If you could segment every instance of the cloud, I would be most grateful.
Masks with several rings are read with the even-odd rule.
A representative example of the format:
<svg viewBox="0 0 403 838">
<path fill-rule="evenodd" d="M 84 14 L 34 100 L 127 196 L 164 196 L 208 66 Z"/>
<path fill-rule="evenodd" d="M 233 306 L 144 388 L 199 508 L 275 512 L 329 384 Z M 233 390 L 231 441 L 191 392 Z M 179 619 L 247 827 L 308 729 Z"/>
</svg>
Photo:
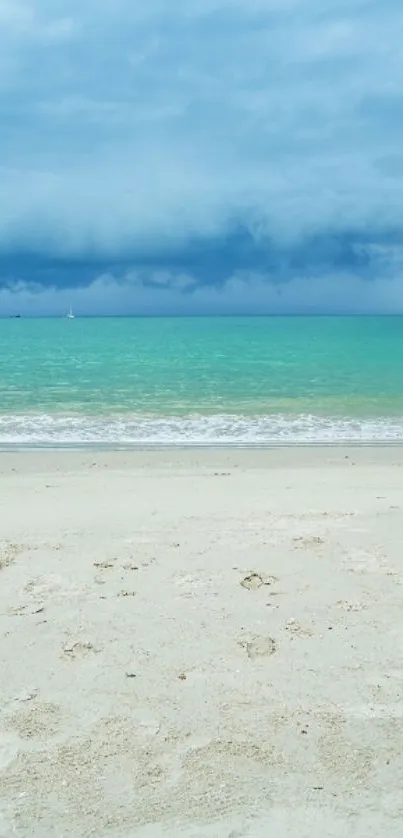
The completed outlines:
<svg viewBox="0 0 403 838">
<path fill-rule="evenodd" d="M 403 178 L 403 54 L 400 43 L 403 7 L 395 0 L 380 5 L 370 0 L 336 0 L 325 6 L 318 0 L 177 0 L 135 4 L 126 0 L 71 1 L 68 12 L 61 0 L 0 0 L 0 105 L 3 125 L 0 140 L 0 286 L 11 301 L 14 288 L 25 288 L 27 311 L 40 304 L 50 311 L 58 294 L 87 294 L 85 306 L 97 311 L 106 292 L 98 277 L 109 275 L 116 278 L 116 309 L 125 311 L 134 293 L 129 276 L 171 276 L 170 282 L 144 281 L 141 292 L 145 308 L 156 311 L 232 307 L 264 300 L 269 309 L 282 293 L 283 307 L 306 306 L 299 291 L 325 310 L 346 305 L 366 309 L 369 295 L 373 306 L 402 306 L 398 289 L 401 273 Z M 242 295 L 230 284 L 242 275 Z M 175 285 L 179 276 L 192 278 L 183 288 Z"/>
<path fill-rule="evenodd" d="M 292 314 L 313 315 L 323 313 L 323 301 L 325 297 L 329 312 L 340 314 L 362 313 L 367 314 L 387 314 L 394 311 L 403 311 L 403 285 L 397 277 L 367 282 L 352 273 L 328 274 L 324 277 L 307 276 L 294 278 L 283 284 L 275 284 L 264 274 L 235 274 L 220 286 L 199 284 L 188 275 L 171 275 L 167 277 L 130 273 L 122 276 L 102 275 L 89 284 L 76 289 L 74 293 L 75 312 L 80 316 L 90 315 L 127 314 L 140 316 L 155 315 L 219 315 Z M 32 315 L 46 314 L 64 317 L 71 303 L 70 289 L 56 289 L 36 284 L 19 282 L 8 288 L 0 288 L 0 309 L 5 316 L 12 316 L 22 312 Z"/>
</svg>

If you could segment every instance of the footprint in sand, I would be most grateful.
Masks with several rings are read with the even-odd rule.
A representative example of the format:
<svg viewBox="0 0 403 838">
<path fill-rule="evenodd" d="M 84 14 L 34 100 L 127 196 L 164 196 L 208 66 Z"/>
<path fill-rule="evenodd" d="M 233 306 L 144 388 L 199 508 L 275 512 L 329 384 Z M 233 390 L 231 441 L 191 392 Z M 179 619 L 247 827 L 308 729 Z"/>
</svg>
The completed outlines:
<svg viewBox="0 0 403 838">
<path fill-rule="evenodd" d="M 249 659 L 254 660 L 261 657 L 267 657 L 273 655 L 277 649 L 275 640 L 270 637 L 253 637 L 249 641 L 245 640 L 240 641 L 239 644 L 246 652 Z"/>
<path fill-rule="evenodd" d="M 313 536 L 307 537 L 300 536 L 292 538 L 294 542 L 297 548 L 307 548 L 319 545 L 323 545 L 325 543 L 325 539 L 319 536 Z"/>
<path fill-rule="evenodd" d="M 24 740 L 33 739 L 47 739 L 57 733 L 60 727 L 61 717 L 61 710 L 58 705 L 48 702 L 38 703 L 34 702 L 32 706 L 19 710 L 6 720 L 6 728 L 17 732 L 20 738 Z"/>
<path fill-rule="evenodd" d="M 114 558 L 102 561 L 97 561 L 93 563 L 94 567 L 100 570 L 106 570 L 119 567 L 117 564 L 117 558 Z M 139 570 L 139 565 L 133 561 L 129 561 L 124 564 L 120 567 L 125 571 L 135 571 Z"/>
<path fill-rule="evenodd" d="M 312 637 L 314 633 L 310 628 L 302 626 L 299 622 L 292 618 L 285 624 L 284 628 L 290 635 L 300 637 Z"/>
<path fill-rule="evenodd" d="M 15 544 L 11 543 L 4 543 L 4 542 L 0 544 L 0 571 L 9 567 L 14 563 L 16 559 L 19 552 L 21 552 L 22 548 Z"/>
<path fill-rule="evenodd" d="M 368 608 L 368 604 L 363 602 L 355 601 L 348 601 L 340 600 L 335 604 L 339 607 L 348 612 L 359 612 Z"/>
<path fill-rule="evenodd" d="M 24 604 L 16 606 L 11 606 L 8 610 L 8 614 L 11 616 L 23 616 L 36 615 L 44 612 L 45 608 L 44 603 L 38 603 L 35 605 L 30 605 Z"/>
<path fill-rule="evenodd" d="M 15 702 L 24 703 L 32 701 L 37 698 L 38 694 L 38 690 L 35 686 L 30 688 L 26 688 L 21 691 L 14 699 Z"/>
<path fill-rule="evenodd" d="M 49 596 L 61 596 L 64 598 L 68 593 L 70 594 L 75 593 L 77 589 L 72 586 L 67 589 L 66 590 L 63 578 L 61 576 L 54 574 L 36 577 L 28 581 L 24 588 L 22 589 L 23 593 L 35 599 L 43 600 Z"/>
<path fill-rule="evenodd" d="M 101 561 L 97 561 L 93 563 L 93 564 L 95 568 L 104 570 L 116 567 L 116 562 L 117 561 L 115 558 L 113 559 Z"/>
<path fill-rule="evenodd" d="M 67 658 L 74 659 L 78 657 L 82 657 L 92 653 L 97 654 L 101 651 L 94 647 L 92 643 L 88 641 L 76 641 L 71 643 L 66 644 L 63 648 L 63 653 Z"/>
<path fill-rule="evenodd" d="M 251 571 L 240 581 L 240 585 L 248 590 L 256 590 L 263 586 L 270 586 L 274 584 L 278 581 L 276 577 L 264 574 L 260 572 Z"/>
</svg>

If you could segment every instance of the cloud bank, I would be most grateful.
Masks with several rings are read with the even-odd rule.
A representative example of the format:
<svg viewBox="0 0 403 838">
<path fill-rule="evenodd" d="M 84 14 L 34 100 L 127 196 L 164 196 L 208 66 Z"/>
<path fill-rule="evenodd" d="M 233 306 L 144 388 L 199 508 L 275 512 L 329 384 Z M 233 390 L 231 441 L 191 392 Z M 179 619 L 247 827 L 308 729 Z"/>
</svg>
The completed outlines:
<svg viewBox="0 0 403 838">
<path fill-rule="evenodd" d="M 0 103 L 2 118 L 0 141 L 0 313 L 60 313 L 71 299 L 80 313 L 227 313 L 351 311 L 378 312 L 403 311 L 403 52 L 401 45 L 403 6 L 396 0 L 331 0 L 185 0 L 148 0 L 147 4 L 124 0 L 74 0 L 67 6 L 59 0 L 0 0 Z"/>
</svg>

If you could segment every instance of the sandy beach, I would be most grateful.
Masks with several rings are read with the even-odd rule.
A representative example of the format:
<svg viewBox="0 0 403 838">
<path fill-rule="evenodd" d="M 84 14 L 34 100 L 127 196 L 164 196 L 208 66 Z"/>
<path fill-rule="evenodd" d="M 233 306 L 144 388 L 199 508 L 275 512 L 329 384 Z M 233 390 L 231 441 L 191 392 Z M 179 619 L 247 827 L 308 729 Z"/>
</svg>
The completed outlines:
<svg viewBox="0 0 403 838">
<path fill-rule="evenodd" d="M 335 838 L 402 835 L 403 823 L 403 448 L 353 448 L 107 453 L 51 452 L 2 453 L 0 461 L 0 836 L 29 838 L 138 838 Z"/>
</svg>

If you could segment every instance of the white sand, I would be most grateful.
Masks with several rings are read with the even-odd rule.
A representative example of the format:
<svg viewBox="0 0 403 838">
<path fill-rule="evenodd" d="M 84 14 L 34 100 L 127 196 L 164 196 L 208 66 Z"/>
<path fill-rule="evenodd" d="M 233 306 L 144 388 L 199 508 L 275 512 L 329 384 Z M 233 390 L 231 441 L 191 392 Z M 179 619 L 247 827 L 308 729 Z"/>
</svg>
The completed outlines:
<svg viewBox="0 0 403 838">
<path fill-rule="evenodd" d="M 202 838 L 334 838 L 400 838 L 403 832 L 403 449 L 301 450 L 210 452 L 103 454 L 36 453 L 0 454 L 0 835 L 33 838 L 133 838 Z"/>
</svg>

